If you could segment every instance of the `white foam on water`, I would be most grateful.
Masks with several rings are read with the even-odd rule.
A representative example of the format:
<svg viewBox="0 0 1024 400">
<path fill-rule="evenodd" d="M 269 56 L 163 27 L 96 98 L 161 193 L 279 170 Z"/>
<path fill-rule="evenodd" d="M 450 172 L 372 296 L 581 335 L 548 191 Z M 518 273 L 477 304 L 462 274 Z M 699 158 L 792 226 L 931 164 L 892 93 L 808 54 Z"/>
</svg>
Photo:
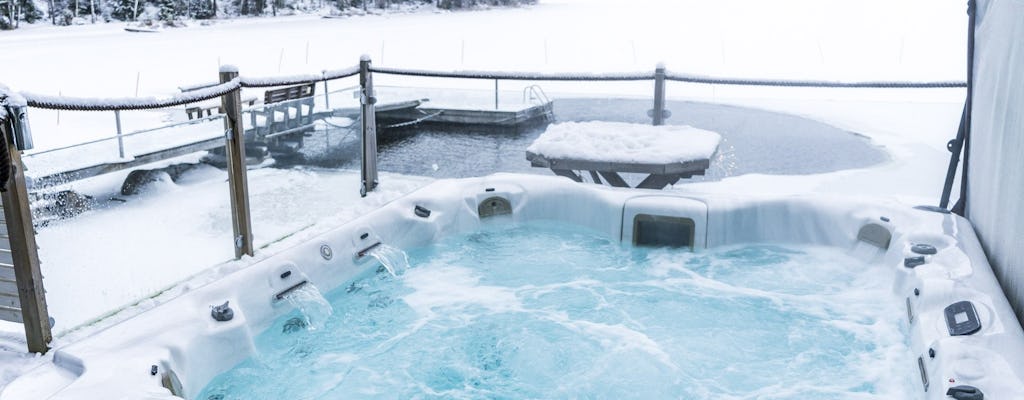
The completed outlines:
<svg viewBox="0 0 1024 400">
<path fill-rule="evenodd" d="M 518 311 L 524 309 L 514 290 L 506 287 L 483 285 L 479 284 L 479 277 L 474 270 L 459 266 L 431 264 L 411 270 L 405 275 L 404 284 L 414 290 L 401 299 L 421 316 L 433 316 L 436 310 L 455 311 L 469 307 L 482 307 L 496 313 Z"/>
<path fill-rule="evenodd" d="M 576 320 L 568 318 L 564 313 L 547 313 L 547 318 L 600 343 L 602 347 L 611 352 L 622 352 L 626 353 L 637 351 L 645 353 L 673 371 L 679 371 L 680 367 L 672 361 L 672 357 L 662 349 L 658 343 L 645 334 L 620 324 L 611 325 L 583 320 Z"/>
</svg>

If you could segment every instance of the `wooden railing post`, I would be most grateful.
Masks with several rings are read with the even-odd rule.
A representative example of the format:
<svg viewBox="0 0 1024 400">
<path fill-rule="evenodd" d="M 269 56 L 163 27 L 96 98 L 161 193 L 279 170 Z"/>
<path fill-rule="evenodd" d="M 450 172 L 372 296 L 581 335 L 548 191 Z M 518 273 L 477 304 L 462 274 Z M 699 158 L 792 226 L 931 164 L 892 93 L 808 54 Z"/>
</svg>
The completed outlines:
<svg viewBox="0 0 1024 400">
<path fill-rule="evenodd" d="M 244 130 L 242 118 L 240 89 L 226 93 L 221 97 L 222 105 L 225 115 L 225 153 L 228 172 L 231 210 L 232 214 L 234 254 L 236 259 L 240 258 L 244 253 L 252 257 L 254 253 L 251 216 L 249 204 L 246 163 Z M 237 67 L 226 65 L 221 67 L 219 76 L 221 83 L 227 83 L 237 78 L 239 74 Z"/>
<path fill-rule="evenodd" d="M 360 58 L 360 85 L 361 89 L 360 98 L 362 123 L 361 128 L 362 133 L 361 138 L 362 147 L 361 160 L 361 182 L 360 195 L 364 196 L 375 189 L 378 184 L 377 159 L 377 141 L 375 115 L 375 104 L 376 100 L 370 68 L 371 62 L 369 56 L 365 55 Z"/>
<path fill-rule="evenodd" d="M 7 191 L 2 193 L 3 213 L 5 226 L 3 234 L 10 245 L 10 266 L 5 265 L 2 267 L 13 267 L 17 289 L 22 322 L 25 329 L 28 351 L 42 354 L 49 350 L 48 344 L 52 341 L 51 324 L 46 303 L 35 235 L 20 150 L 17 146 L 13 133 L 16 128 L 7 121 L 0 121 L 0 134 L 4 135 L 6 146 L 2 151 L 8 151 L 11 165 L 0 165 L 0 168 L 12 168 L 10 179 L 7 184 Z M 12 119 L 25 118 L 22 110 L 16 115 L 10 115 Z M 29 133 L 23 132 L 23 142 L 30 138 Z M 6 308 L 7 304 L 0 304 L 0 309 Z"/>
<path fill-rule="evenodd" d="M 666 116 L 665 113 L 665 68 L 664 64 L 659 63 L 656 68 L 655 75 L 655 81 L 654 104 L 652 115 L 651 114 L 653 125 L 658 126 L 663 125 Z"/>
</svg>

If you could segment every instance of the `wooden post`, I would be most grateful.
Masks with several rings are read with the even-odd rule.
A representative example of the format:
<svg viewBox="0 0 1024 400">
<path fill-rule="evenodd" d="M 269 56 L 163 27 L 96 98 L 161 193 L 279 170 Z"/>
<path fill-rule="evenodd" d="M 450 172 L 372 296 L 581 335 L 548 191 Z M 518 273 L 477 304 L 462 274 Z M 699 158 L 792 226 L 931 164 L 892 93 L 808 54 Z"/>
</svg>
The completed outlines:
<svg viewBox="0 0 1024 400">
<path fill-rule="evenodd" d="M 361 183 L 360 194 L 364 197 L 370 192 L 374 190 L 378 184 L 377 161 L 377 147 L 375 113 L 375 104 L 377 100 L 375 96 L 370 68 L 371 62 L 369 56 L 364 55 L 360 61 L 360 82 L 361 92 L 360 99 L 361 107 L 362 133 L 361 140 L 362 144 Z"/>
<path fill-rule="evenodd" d="M 655 82 L 654 105 L 652 115 L 653 125 L 659 126 L 664 124 L 665 116 L 665 112 L 664 108 L 665 104 L 665 68 L 664 64 L 659 63 L 656 68 L 655 75 Z"/>
<path fill-rule="evenodd" d="M 23 323 L 26 334 L 28 351 L 38 353 L 46 353 L 49 349 L 48 345 L 52 340 L 51 325 L 46 303 L 34 229 L 32 223 L 32 217 L 20 153 L 13 140 L 9 126 L 5 123 L 0 123 L 0 129 L 6 140 L 7 148 L 3 150 L 9 152 L 11 164 L 16 167 L 12 171 L 7 191 L 2 193 L 3 210 L 6 223 L 6 234 L 10 243 L 11 256 L 14 269 Z"/>
<path fill-rule="evenodd" d="M 225 118 L 226 137 L 225 150 L 229 181 L 230 200 L 234 235 L 233 240 L 236 260 L 244 254 L 254 256 L 251 216 L 249 205 L 245 148 L 245 139 L 242 118 L 240 89 L 225 94 L 221 97 Z M 237 67 L 226 65 L 220 68 L 220 82 L 225 83 L 238 78 L 238 73 Z"/>
</svg>

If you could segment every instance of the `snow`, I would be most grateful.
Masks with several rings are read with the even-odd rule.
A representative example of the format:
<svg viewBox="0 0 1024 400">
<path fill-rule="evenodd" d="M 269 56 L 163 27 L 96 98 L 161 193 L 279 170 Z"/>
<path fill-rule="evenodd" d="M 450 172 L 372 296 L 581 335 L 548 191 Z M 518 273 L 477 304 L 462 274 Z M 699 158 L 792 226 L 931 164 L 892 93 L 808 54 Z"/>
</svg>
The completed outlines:
<svg viewBox="0 0 1024 400">
<path fill-rule="evenodd" d="M 717 133 L 682 125 L 669 125 L 657 126 L 601 121 L 590 122 L 571 122 L 552 124 L 527 148 L 528 152 L 542 155 L 550 159 L 565 159 L 604 162 L 658 164 L 683 163 L 689 161 L 709 159 L 715 154 L 722 137 Z"/>
<path fill-rule="evenodd" d="M 28 106 L 27 101 L 23 95 L 17 92 L 11 90 L 6 86 L 0 83 L 0 97 L 4 98 L 7 105 L 12 106 Z"/>
<path fill-rule="evenodd" d="M 328 78 L 358 72 L 352 65 L 363 53 L 376 67 L 447 71 L 536 71 L 526 75 L 645 71 L 662 62 L 674 71 L 705 76 L 841 81 L 847 82 L 873 80 L 963 81 L 966 15 L 962 0 L 869 0 L 857 2 L 794 1 L 782 3 L 753 0 L 693 1 L 547 0 L 534 7 L 473 12 L 401 14 L 332 19 L 309 16 L 240 19 L 146 35 L 126 33 L 120 23 L 65 27 L 29 26 L 0 34 L 0 76 L 16 89 L 31 91 L 37 99 L 55 95 L 105 99 L 101 104 L 173 98 L 184 83 L 212 81 L 223 65 L 235 65 L 243 77 L 319 76 Z M 425 183 L 426 179 L 383 174 L 380 191 L 358 199 L 358 172 L 314 170 L 251 170 L 258 259 L 231 260 L 226 174 L 206 168 L 187 174 L 184 181 L 156 183 L 150 191 L 121 205 L 109 200 L 127 171 L 76 183 L 70 187 L 110 205 L 72 220 L 39 229 L 40 254 L 51 311 L 57 318 L 56 349 L 152 307 L 156 303 L 220 277 L 387 202 Z M 825 193 L 883 197 L 910 204 L 936 203 L 949 156 L 944 144 L 955 134 L 964 90 L 798 89 L 737 87 L 667 83 L 669 98 L 751 106 L 814 118 L 863 135 L 888 152 L 892 160 L 872 168 L 802 176 L 743 175 L 718 182 L 675 185 L 682 192 L 788 194 Z M 116 158 L 116 143 L 104 142 L 101 149 L 33 162 L 32 153 L 114 135 L 113 113 L 30 109 L 36 149 L 26 154 L 29 174 L 71 164 L 93 152 Z M 51 358 L 25 355 L 21 325 L 0 322 L 0 389 L 20 373 Z M 651 81 L 618 83 L 540 82 L 551 97 L 574 96 L 651 97 Z M 427 78 L 379 74 L 373 78 L 378 85 L 460 89 L 493 104 L 494 81 Z M 125 133 L 184 120 L 183 107 L 164 110 L 120 113 Z M 215 121 L 183 133 L 171 129 L 145 143 L 223 135 L 223 124 Z M 500 84 L 514 99 L 530 81 Z M 354 101 L 347 91 L 331 99 L 332 106 Z M 333 89 L 356 84 L 355 78 L 329 83 Z M 132 305 L 109 317 L 99 318 L 128 304 Z M 263 92 L 243 90 L 243 98 Z M 668 123 L 686 119 L 677 114 Z"/>
</svg>

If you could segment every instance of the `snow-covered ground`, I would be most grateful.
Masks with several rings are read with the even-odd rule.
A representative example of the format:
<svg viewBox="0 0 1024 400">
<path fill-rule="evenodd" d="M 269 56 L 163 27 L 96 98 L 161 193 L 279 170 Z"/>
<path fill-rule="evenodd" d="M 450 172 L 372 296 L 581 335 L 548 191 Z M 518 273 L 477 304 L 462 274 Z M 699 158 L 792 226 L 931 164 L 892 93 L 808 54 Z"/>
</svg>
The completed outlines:
<svg viewBox="0 0 1024 400">
<path fill-rule="evenodd" d="M 306 16 L 228 21 L 152 34 L 128 34 L 119 23 L 56 28 L 39 26 L 0 33 L 0 79 L 14 90 L 88 97 L 165 96 L 175 93 L 178 86 L 215 80 L 220 64 L 236 64 L 244 76 L 312 73 L 354 65 L 361 54 L 369 54 L 377 65 L 430 69 L 612 72 L 650 70 L 661 60 L 673 71 L 721 76 L 833 80 L 963 80 L 966 8 L 961 0 L 872 0 L 856 2 L 805 0 L 766 2 L 757 0 L 683 1 L 550 0 L 533 7 L 457 13 L 436 12 L 330 19 Z M 57 321 L 55 347 L 72 342 L 171 296 L 253 262 L 250 258 L 232 262 L 225 173 L 202 166 L 176 183 L 163 182 L 123 203 L 40 229 L 39 242 L 50 311 Z M 801 176 L 742 175 L 717 182 L 677 185 L 675 190 L 708 192 L 839 193 L 884 196 L 915 204 L 936 202 L 948 157 L 944 144 L 954 135 L 962 104 L 963 90 L 912 90 L 906 91 L 740 88 L 670 84 L 668 94 L 673 98 L 746 105 L 812 117 L 864 135 L 891 154 L 891 161 L 870 168 Z M 358 174 L 350 171 L 259 169 L 249 173 L 259 258 L 352 218 L 423 184 L 424 178 L 382 175 L 382 192 L 358 198 Z M 114 134 L 113 113 L 80 113 L 31 110 L 37 152 Z M 0 388 L 26 369 L 47 359 L 25 354 L 20 325 L 0 322 Z M 543 83 L 549 95 L 650 96 L 651 82 L 603 84 Z M 377 84 L 493 90 L 492 81 L 463 81 L 377 76 Z M 184 119 L 181 109 L 168 112 L 123 112 L 125 132 Z M 99 195 L 113 193 L 124 173 L 75 184 L 75 191 Z M 530 83 L 502 83 L 502 90 L 517 90 Z M 113 317 L 96 320 L 131 303 L 136 305 Z M 331 82 L 332 90 L 355 83 Z"/>
</svg>

